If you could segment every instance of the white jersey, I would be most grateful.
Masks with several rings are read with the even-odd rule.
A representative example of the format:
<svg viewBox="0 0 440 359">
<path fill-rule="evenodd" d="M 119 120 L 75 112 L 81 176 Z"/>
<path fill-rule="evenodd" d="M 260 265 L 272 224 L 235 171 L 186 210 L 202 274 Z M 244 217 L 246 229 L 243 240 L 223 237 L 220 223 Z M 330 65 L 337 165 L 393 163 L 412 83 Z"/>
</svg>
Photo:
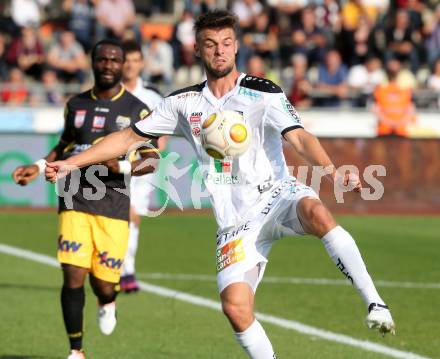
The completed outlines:
<svg viewBox="0 0 440 359">
<path fill-rule="evenodd" d="M 141 78 L 137 78 L 137 83 L 135 88 L 131 93 L 145 104 L 152 110 L 159 104 L 162 99 L 162 95 L 161 97 L 160 94 L 153 90 L 148 88 L 145 88 L 143 82 Z"/>
<path fill-rule="evenodd" d="M 216 219 L 220 230 L 234 226 L 242 222 L 244 217 L 255 204 L 261 200 L 265 192 L 271 188 L 274 182 L 279 181 L 289 175 L 282 149 L 282 134 L 290 130 L 303 127 L 296 111 L 290 103 L 281 88 L 268 80 L 241 74 L 232 90 L 219 99 L 212 94 L 206 82 L 177 91 L 162 100 L 149 117 L 133 126 L 134 131 L 141 135 L 148 136 L 172 135 L 186 137 L 196 152 L 206 187 L 210 194 Z M 206 153 L 200 142 L 200 133 L 201 125 L 208 116 L 219 110 L 233 110 L 242 113 L 245 121 L 252 128 L 252 136 L 250 148 L 242 156 L 233 159 L 215 160 Z"/>
<path fill-rule="evenodd" d="M 132 176 L 130 181 L 131 203 L 138 215 L 147 215 L 149 210 L 150 198 L 154 190 L 154 187 L 151 183 L 154 174 L 146 174 L 142 176 Z M 144 87 L 144 84 L 141 78 L 138 78 L 135 89 L 131 93 L 145 104 L 152 111 L 162 99 L 162 96 L 154 90 Z"/>
</svg>

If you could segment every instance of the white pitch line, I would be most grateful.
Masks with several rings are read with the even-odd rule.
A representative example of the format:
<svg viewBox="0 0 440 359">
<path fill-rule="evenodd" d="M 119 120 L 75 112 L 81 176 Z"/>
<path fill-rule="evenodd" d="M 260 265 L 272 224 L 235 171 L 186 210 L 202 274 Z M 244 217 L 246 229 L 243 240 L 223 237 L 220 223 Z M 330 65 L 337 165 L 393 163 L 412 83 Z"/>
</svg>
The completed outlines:
<svg viewBox="0 0 440 359">
<path fill-rule="evenodd" d="M 298 284 L 321 285 L 351 286 L 351 284 L 348 280 L 342 279 L 314 278 L 284 277 L 274 277 L 268 276 L 263 278 L 263 283 L 288 284 Z M 155 273 L 137 273 L 138 277 L 146 279 L 174 280 L 183 281 L 197 281 L 216 282 L 216 276 L 203 274 L 161 273 Z M 395 281 L 375 280 L 375 284 L 379 287 L 386 287 L 406 289 L 440 289 L 440 283 L 428 283 L 406 282 Z"/>
<path fill-rule="evenodd" d="M 317 337 L 330 341 L 351 346 L 372 352 L 383 354 L 394 358 L 405 359 L 430 359 L 415 353 L 398 350 L 391 347 L 364 340 L 360 340 L 349 336 L 328 331 L 317 328 L 295 321 L 277 317 L 262 313 L 256 313 L 257 318 L 261 321 L 280 327 L 296 331 L 300 333 Z M 139 286 L 143 291 L 161 296 L 178 300 L 203 307 L 221 311 L 221 304 L 217 301 L 171 289 L 155 285 L 140 281 Z M 55 267 L 59 267 L 57 260 L 52 257 L 27 250 L 3 244 L 0 244 L 0 252 Z"/>
</svg>

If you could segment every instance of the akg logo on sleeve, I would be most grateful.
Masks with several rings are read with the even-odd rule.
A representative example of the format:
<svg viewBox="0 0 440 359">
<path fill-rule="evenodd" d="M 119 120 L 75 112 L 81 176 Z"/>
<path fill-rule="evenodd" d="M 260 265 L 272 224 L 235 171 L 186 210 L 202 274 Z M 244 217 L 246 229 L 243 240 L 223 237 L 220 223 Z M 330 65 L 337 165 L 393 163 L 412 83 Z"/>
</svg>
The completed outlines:
<svg viewBox="0 0 440 359">
<path fill-rule="evenodd" d="M 284 96 L 280 96 L 280 99 L 282 106 L 287 113 L 291 116 L 296 123 L 300 123 L 300 117 L 298 113 L 294 107 L 287 98 L 283 95 Z"/>
</svg>

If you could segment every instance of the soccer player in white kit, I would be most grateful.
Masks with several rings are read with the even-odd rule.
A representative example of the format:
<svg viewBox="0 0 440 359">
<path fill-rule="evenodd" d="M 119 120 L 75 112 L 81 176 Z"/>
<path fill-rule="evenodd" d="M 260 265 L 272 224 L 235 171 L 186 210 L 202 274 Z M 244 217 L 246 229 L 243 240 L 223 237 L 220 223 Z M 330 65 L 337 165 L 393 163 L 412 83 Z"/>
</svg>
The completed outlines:
<svg viewBox="0 0 440 359">
<path fill-rule="evenodd" d="M 139 228 L 141 220 L 141 216 L 147 216 L 149 209 L 149 203 L 154 187 L 151 183 L 151 179 L 154 174 L 149 174 L 142 176 L 132 176 L 130 182 L 130 213 L 129 236 L 128 246 L 126 255 L 121 273 L 120 284 L 120 288 L 122 292 L 130 293 L 138 291 L 139 289 L 135 276 L 135 259 L 138 246 L 139 232 Z M 143 81 L 140 76 L 144 65 L 142 51 L 139 45 L 134 41 L 127 41 L 122 44 L 126 57 L 122 73 L 122 82 L 124 86 L 128 91 L 139 99 L 151 109 L 154 109 L 158 103 L 162 100 L 162 96 L 154 89 L 150 87 L 145 87 Z M 147 148 L 142 151 L 155 151 L 151 148 Z"/>
<path fill-rule="evenodd" d="M 276 355 L 264 330 L 254 315 L 254 300 L 255 292 L 264 272 L 270 249 L 275 240 L 285 235 L 299 235 L 307 233 L 320 238 L 330 257 L 345 276 L 352 282 L 364 301 L 369 312 L 366 321 L 368 326 L 382 333 L 394 332 L 394 323 L 389 310 L 375 288 L 354 240 L 349 233 L 339 226 L 313 190 L 289 176 L 282 150 L 282 135 L 310 164 L 331 168 L 330 178 L 335 181 L 338 175 L 333 164 L 317 139 L 303 128 L 299 116 L 281 89 L 270 81 L 238 73 L 234 61 L 239 47 L 236 37 L 237 18 L 226 10 L 215 10 L 201 15 L 195 23 L 196 39 L 195 52 L 202 60 L 208 81 L 176 92 L 164 99 L 147 119 L 124 131 L 112 134 L 90 149 L 65 161 L 49 163 L 46 168 L 46 179 L 52 182 L 61 177 L 73 166 L 80 167 L 118 156 L 143 137 L 152 138 L 164 135 L 183 136 L 189 141 L 197 155 L 211 199 L 218 225 L 217 246 L 217 257 L 218 285 L 223 310 L 231 324 L 238 342 L 252 359 L 274 359 Z M 218 163 L 206 154 L 200 142 L 200 125 L 210 114 L 223 109 L 239 111 L 252 130 L 252 142 L 249 149 L 240 158 L 228 159 L 229 163 Z M 358 178 L 352 175 L 343 177 L 344 184 L 351 182 L 356 192 L 360 190 L 361 184 Z"/>
</svg>

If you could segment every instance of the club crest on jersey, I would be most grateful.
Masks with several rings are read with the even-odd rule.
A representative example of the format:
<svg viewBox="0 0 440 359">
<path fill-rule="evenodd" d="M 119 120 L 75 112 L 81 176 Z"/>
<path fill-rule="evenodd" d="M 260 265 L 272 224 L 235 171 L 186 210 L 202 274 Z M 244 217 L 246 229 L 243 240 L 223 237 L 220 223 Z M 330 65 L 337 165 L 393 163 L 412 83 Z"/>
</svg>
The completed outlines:
<svg viewBox="0 0 440 359">
<path fill-rule="evenodd" d="M 130 121 L 131 123 L 130 117 L 118 115 L 116 119 L 116 124 L 119 130 L 125 129 L 126 128 L 130 126 Z"/>
<path fill-rule="evenodd" d="M 74 124 L 75 128 L 81 128 L 84 123 L 86 115 L 87 110 L 77 110 L 76 112 L 75 110 Z"/>
<path fill-rule="evenodd" d="M 201 122 L 202 112 L 193 112 L 190 116 L 189 120 L 191 128 L 191 131 L 194 136 L 199 137 L 200 135 L 201 128 L 200 126 Z"/>
<path fill-rule="evenodd" d="M 106 118 L 103 116 L 94 116 L 93 120 L 93 124 L 92 127 L 96 129 L 103 129 L 105 125 Z"/>
</svg>

